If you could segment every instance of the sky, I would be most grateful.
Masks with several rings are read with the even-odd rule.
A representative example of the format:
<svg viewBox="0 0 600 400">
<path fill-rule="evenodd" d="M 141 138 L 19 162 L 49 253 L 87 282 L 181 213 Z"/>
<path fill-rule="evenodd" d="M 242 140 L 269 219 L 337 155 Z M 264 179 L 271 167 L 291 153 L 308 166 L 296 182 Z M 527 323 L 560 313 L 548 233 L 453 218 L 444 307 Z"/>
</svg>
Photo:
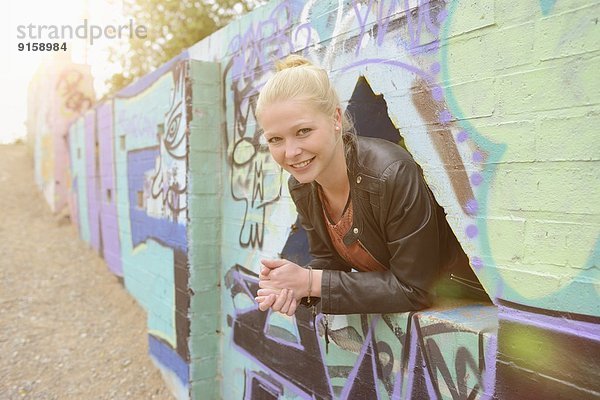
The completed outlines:
<svg viewBox="0 0 600 400">
<path fill-rule="evenodd" d="M 74 28 L 83 25 L 85 18 L 89 23 L 104 27 L 109 24 L 117 26 L 124 23 L 125 19 L 122 15 L 122 0 L 86 0 L 82 1 L 62 0 L 11 0 L 3 3 L 3 12 L 0 12 L 0 100 L 0 144 L 9 143 L 26 135 L 25 123 L 27 110 L 27 87 L 30 80 L 43 57 L 51 52 L 18 51 L 18 43 L 35 42 L 35 39 L 18 38 L 18 26 L 22 25 L 26 27 L 30 24 L 39 25 L 69 25 Z M 73 61 L 91 65 L 96 94 L 101 95 L 107 90 L 103 82 L 118 70 L 118 66 L 107 64 L 107 46 L 119 39 L 100 39 L 91 45 L 86 45 L 84 39 L 67 40 L 67 45 L 71 49 Z"/>
</svg>

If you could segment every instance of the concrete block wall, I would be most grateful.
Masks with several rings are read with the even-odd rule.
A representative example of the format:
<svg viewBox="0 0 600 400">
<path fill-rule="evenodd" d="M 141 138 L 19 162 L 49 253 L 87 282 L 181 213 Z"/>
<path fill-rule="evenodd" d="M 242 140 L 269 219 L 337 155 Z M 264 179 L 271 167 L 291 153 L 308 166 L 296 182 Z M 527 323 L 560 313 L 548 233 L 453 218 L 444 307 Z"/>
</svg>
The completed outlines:
<svg viewBox="0 0 600 400">
<path fill-rule="evenodd" d="M 188 185 L 189 203 L 188 220 L 189 250 L 189 290 L 191 294 L 191 301 L 189 314 L 190 324 L 189 342 L 190 352 L 190 392 L 204 398 L 220 398 L 222 329 L 221 325 L 221 225 L 223 218 L 223 186 L 222 163 L 224 143 L 224 137 L 220 134 L 223 118 L 221 102 L 215 100 L 221 97 L 222 87 L 220 79 L 220 67 L 219 63 L 191 61 L 190 68 L 191 100 L 189 105 L 192 116 L 190 123 Z"/>
<path fill-rule="evenodd" d="M 600 88 L 600 81 L 594 75 L 600 43 L 594 15 L 598 13 L 598 4 L 582 1 L 560 2 L 467 2 L 459 1 L 449 7 L 449 18 L 443 33 L 446 45 L 442 49 L 442 84 L 450 113 L 464 131 L 465 143 L 473 142 L 479 150 L 473 153 L 473 163 L 478 169 L 476 177 L 478 210 L 471 239 L 478 244 L 478 274 L 495 297 L 539 308 L 600 316 L 600 302 L 579 302 L 580 295 L 590 298 L 597 295 L 598 272 L 592 265 L 598 265 L 599 185 L 600 179 L 597 168 L 600 146 L 594 139 Z"/>
<path fill-rule="evenodd" d="M 598 279 L 598 181 L 598 142 L 592 139 L 598 110 L 600 80 L 593 75 L 600 49 L 595 18 L 600 6 L 595 2 L 485 1 L 272 2 L 189 49 L 192 58 L 222 60 L 225 102 L 227 159 L 224 176 L 230 176 L 224 199 L 222 257 L 225 287 L 231 292 L 223 291 L 223 375 L 229 383 L 223 385 L 222 398 L 286 397 L 353 398 L 360 393 L 367 398 L 518 398 L 537 392 L 569 398 L 595 397 L 600 391 L 589 349 L 598 349 Z M 404 143 L 424 170 L 427 179 L 479 277 L 499 308 L 468 306 L 453 309 L 454 319 L 436 309 L 405 317 L 404 323 L 386 326 L 367 317 L 338 318 L 334 329 L 338 336 L 326 355 L 322 336 L 312 337 L 309 318 L 299 313 L 295 321 L 257 312 L 251 301 L 260 257 L 281 255 L 306 257 L 304 242 L 291 234 L 295 216 L 280 171 L 258 144 L 252 102 L 272 70 L 271 60 L 293 52 L 302 54 L 329 69 L 343 101 L 354 114 L 360 133 Z M 444 320 L 444 335 L 423 334 L 421 320 Z M 554 363 L 543 363 L 531 348 L 548 353 Z M 464 331 L 473 332 L 478 339 L 459 344 Z M 567 371 L 571 365 L 579 365 L 577 382 Z M 406 341 L 405 333 L 415 331 L 413 339 Z"/>
<path fill-rule="evenodd" d="M 111 268 L 148 313 L 150 354 L 178 398 L 347 398 L 594 398 L 600 396 L 599 378 L 594 357 L 600 347 L 600 312 L 598 299 L 599 153 L 594 128 L 600 108 L 600 80 L 595 73 L 600 47 L 596 18 L 600 5 L 591 1 L 390 1 L 333 2 L 274 1 L 216 32 L 75 122 L 70 128 L 71 162 L 81 238 L 98 246 Z M 282 255 L 300 261 L 308 259 L 306 239 L 296 225 L 297 215 L 286 188 L 287 177 L 260 144 L 252 103 L 272 71 L 272 60 L 293 52 L 302 54 L 328 69 L 348 112 L 353 115 L 360 135 L 381 137 L 406 146 L 423 169 L 426 179 L 494 304 L 444 303 L 415 314 L 334 316 L 330 324 L 332 342 L 326 352 L 321 316 L 315 325 L 305 309 L 292 318 L 257 311 L 254 301 L 260 258 Z M 99 156 L 84 147 L 98 142 Z M 116 233 L 119 241 L 109 243 L 106 231 Z M 75 158 L 77 146 L 83 146 L 82 158 Z"/>
<path fill-rule="evenodd" d="M 73 182 L 73 197 L 77 206 L 73 214 L 82 239 L 87 242 L 105 258 L 108 268 L 123 281 L 124 286 L 147 312 L 149 350 L 151 358 L 163 374 L 168 385 L 178 398 L 187 397 L 189 392 L 189 365 L 190 295 L 195 287 L 190 281 L 188 254 L 188 139 L 191 127 L 191 100 L 190 59 L 183 53 L 170 62 L 87 112 L 71 125 L 69 136 Z"/>
<path fill-rule="evenodd" d="M 114 100 L 114 161 L 116 177 L 116 204 L 122 268 L 125 286 L 147 311 L 150 356 L 163 373 L 168 384 L 179 397 L 188 392 L 189 359 L 188 338 L 189 327 L 188 263 L 187 196 L 186 182 L 189 117 L 186 101 L 189 64 L 183 55 L 120 92 Z"/>
<path fill-rule="evenodd" d="M 35 181 L 53 212 L 67 214 L 73 211 L 72 199 L 69 197 L 72 181 L 69 175 L 69 152 L 67 134 L 71 122 L 95 103 L 95 95 L 89 66 L 71 63 L 69 54 L 57 54 L 47 58 L 37 69 L 28 87 L 27 142 L 33 153 Z"/>
</svg>

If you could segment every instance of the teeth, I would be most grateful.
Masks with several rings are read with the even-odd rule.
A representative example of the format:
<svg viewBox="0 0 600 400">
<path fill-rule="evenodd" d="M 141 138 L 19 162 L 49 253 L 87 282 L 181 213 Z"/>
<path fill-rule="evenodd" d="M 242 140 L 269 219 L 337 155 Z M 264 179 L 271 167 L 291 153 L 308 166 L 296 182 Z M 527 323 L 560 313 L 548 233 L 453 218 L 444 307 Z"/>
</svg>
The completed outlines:
<svg viewBox="0 0 600 400">
<path fill-rule="evenodd" d="M 291 165 L 295 168 L 301 168 L 306 166 L 313 160 L 311 159 L 310 159 L 303 162 Z"/>
</svg>

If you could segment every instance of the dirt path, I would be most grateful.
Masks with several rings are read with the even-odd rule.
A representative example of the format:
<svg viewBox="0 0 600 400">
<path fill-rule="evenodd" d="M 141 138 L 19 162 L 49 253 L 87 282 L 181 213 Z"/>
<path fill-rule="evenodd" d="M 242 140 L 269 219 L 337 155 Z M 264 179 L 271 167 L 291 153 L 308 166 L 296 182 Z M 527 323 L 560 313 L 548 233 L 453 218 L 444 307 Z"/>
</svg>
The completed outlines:
<svg viewBox="0 0 600 400">
<path fill-rule="evenodd" d="M 172 399 L 158 371 L 153 365 L 148 355 L 145 313 L 107 268 L 102 259 L 79 238 L 74 226 L 52 215 L 40 192 L 34 184 L 32 159 L 25 145 L 0 145 L 0 399 Z"/>
</svg>

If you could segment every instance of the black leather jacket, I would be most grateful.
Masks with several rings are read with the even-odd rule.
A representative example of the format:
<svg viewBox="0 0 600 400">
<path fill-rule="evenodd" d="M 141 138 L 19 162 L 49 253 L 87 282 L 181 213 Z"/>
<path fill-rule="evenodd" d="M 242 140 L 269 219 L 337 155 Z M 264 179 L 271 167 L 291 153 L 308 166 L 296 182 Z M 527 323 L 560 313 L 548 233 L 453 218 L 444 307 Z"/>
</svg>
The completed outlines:
<svg viewBox="0 0 600 400">
<path fill-rule="evenodd" d="M 352 266 L 338 255 L 330 240 L 325 223 L 317 183 L 301 184 L 292 175 L 289 180 L 289 190 L 298 211 L 302 225 L 307 232 L 312 260 L 308 265 L 315 269 L 323 270 L 321 293 L 321 312 L 331 314 L 374 313 L 403 312 L 425 308 L 432 303 L 432 288 L 442 275 L 449 275 L 445 268 L 456 256 L 458 243 L 448 225 L 443 210 L 435 201 L 422 176 L 421 170 L 408 152 L 396 144 L 380 139 L 359 137 L 347 161 L 353 210 L 353 225 L 343 239 L 346 246 L 358 240 L 372 256 L 389 269 L 384 272 L 351 272 Z"/>
</svg>

